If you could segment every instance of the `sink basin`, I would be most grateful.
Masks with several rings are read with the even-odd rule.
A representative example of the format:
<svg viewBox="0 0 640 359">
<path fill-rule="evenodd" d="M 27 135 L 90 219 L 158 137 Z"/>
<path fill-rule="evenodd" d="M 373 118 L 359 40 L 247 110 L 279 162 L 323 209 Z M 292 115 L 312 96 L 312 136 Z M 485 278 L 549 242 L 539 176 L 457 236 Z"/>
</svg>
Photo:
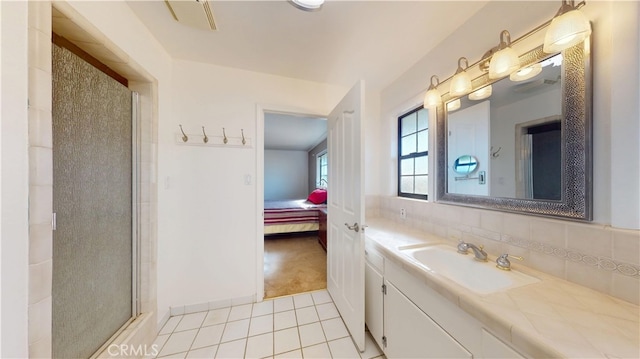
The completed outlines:
<svg viewBox="0 0 640 359">
<path fill-rule="evenodd" d="M 465 255 L 458 253 L 454 248 L 444 245 L 433 245 L 414 248 L 410 247 L 400 251 L 429 271 L 449 279 L 466 288 L 479 294 L 488 294 L 499 291 L 539 282 L 539 279 L 517 271 L 505 271 L 498 269 L 493 261 L 485 262 L 476 261 L 472 253 Z"/>
</svg>

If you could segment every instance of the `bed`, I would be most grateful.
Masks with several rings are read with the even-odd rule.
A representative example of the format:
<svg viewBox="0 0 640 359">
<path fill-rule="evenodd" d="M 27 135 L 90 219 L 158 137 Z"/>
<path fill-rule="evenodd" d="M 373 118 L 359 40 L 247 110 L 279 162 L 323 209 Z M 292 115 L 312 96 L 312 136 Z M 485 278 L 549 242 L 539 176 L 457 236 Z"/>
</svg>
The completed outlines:
<svg viewBox="0 0 640 359">
<path fill-rule="evenodd" d="M 316 204 L 311 202 L 307 199 L 300 199 L 296 200 L 265 201 L 264 210 L 264 235 L 291 233 L 314 231 L 318 231 L 319 227 L 319 210 L 326 207 L 325 203 Z"/>
</svg>

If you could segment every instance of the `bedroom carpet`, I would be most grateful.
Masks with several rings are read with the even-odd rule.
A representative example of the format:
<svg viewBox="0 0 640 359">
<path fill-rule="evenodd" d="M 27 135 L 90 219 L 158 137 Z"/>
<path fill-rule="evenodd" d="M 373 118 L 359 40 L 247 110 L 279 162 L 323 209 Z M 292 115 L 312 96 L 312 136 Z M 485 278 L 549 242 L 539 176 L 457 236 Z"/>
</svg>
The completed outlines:
<svg viewBox="0 0 640 359">
<path fill-rule="evenodd" d="M 264 264 L 265 298 L 271 298 L 322 289 L 326 289 L 326 253 L 318 242 L 318 236 L 303 235 L 302 236 L 270 237 L 265 237 L 264 254 Z"/>
</svg>

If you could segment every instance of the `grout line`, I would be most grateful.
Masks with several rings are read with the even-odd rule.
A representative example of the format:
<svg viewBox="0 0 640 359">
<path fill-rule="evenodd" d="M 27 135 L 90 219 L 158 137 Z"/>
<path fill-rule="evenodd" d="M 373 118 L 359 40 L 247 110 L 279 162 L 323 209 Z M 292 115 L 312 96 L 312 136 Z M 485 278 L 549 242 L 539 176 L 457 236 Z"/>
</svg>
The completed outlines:
<svg viewBox="0 0 640 359">
<path fill-rule="evenodd" d="M 307 306 L 299 308 L 295 308 L 295 301 L 292 294 L 290 297 L 293 304 L 293 309 L 292 309 L 295 320 L 295 327 L 284 328 L 278 331 L 281 331 L 295 328 L 298 334 L 299 346 L 288 352 L 299 351 L 304 358 L 303 349 L 305 348 L 325 344 L 331 356 L 333 356 L 325 330 L 322 324 L 324 321 L 334 320 L 339 318 L 345 327 L 344 320 L 341 316 L 325 319 L 327 320 L 321 320 L 318 310 L 318 305 L 324 305 L 332 302 L 335 308 L 335 303 L 330 296 L 331 301 L 329 302 L 317 304 L 310 293 L 312 300 L 314 309 L 318 319 L 317 321 L 305 324 L 306 325 L 317 323 L 322 331 L 324 341 L 303 347 L 298 316 L 297 309 L 303 309 L 311 306 Z M 254 317 L 253 318 L 254 303 L 252 303 L 250 317 L 231 321 L 229 321 L 231 310 L 234 306 L 230 306 L 224 323 L 214 324 L 217 325 L 224 324 L 224 326 L 220 339 L 217 343 L 214 355 L 217 355 L 221 345 L 224 344 L 222 341 L 222 337 L 227 329 L 228 324 L 231 323 L 248 319 L 249 321 L 246 335 L 242 338 L 238 338 L 234 340 L 245 340 L 245 343 L 243 356 L 246 356 L 249 338 L 257 336 L 258 335 L 250 336 L 250 330 Z M 275 326 L 275 302 L 274 305 L 274 309 L 272 313 L 263 316 L 271 315 L 272 324 L 270 333 L 262 333 L 257 335 L 269 334 L 273 337 L 272 348 L 272 357 L 282 354 L 285 354 L 289 352 L 279 353 L 275 353 L 275 335 L 276 331 Z M 206 315 L 202 322 L 198 328 L 188 329 L 189 330 L 198 329 L 188 349 L 184 354 L 187 355 L 194 350 L 204 349 L 202 348 L 193 348 L 193 344 L 203 328 L 204 323 L 206 319 Z M 173 334 L 183 332 L 187 330 L 179 331 L 175 331 L 182 321 L 185 315 L 183 314 L 172 332 L 162 335 L 167 335 L 169 336 L 163 345 L 159 350 L 160 353 Z M 349 337 L 357 353 L 362 359 L 362 353 L 359 352 L 349 333 L 347 336 L 333 339 L 332 341 L 337 341 Z M 382 354 L 374 358 L 383 358 Z M 278 312 L 279 313 L 283 313 L 288 311 Z M 217 308 L 221 310 L 226 308 Z M 308 293 L 300 293 L 304 295 Z M 225 342 L 226 343 L 230 343 L 231 341 Z M 157 335 L 156 340 L 159 335 Z"/>
</svg>

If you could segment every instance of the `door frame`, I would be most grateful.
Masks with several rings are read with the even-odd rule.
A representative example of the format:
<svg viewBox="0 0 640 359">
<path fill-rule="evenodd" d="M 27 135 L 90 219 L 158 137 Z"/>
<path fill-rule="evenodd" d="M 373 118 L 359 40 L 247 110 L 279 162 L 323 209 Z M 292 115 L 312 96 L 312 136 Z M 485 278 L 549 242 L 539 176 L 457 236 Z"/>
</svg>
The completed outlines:
<svg viewBox="0 0 640 359">
<path fill-rule="evenodd" d="M 327 118 L 327 114 L 319 114 L 309 109 L 283 105 L 271 105 L 257 103 L 256 108 L 256 173 L 254 180 L 256 187 L 256 260 L 257 265 L 256 270 L 256 302 L 262 302 L 264 299 L 264 201 L 264 131 L 265 113 L 279 113 L 293 115 L 310 117 Z"/>
<path fill-rule="evenodd" d="M 130 161 L 131 168 L 130 177 L 130 190 L 129 203 L 131 211 L 131 222 L 129 230 L 131 237 L 130 241 L 131 249 L 130 263 L 131 267 L 130 306 L 130 317 L 113 333 L 103 343 L 89 358 L 99 357 L 129 326 L 134 320 L 142 314 L 141 305 L 141 233 L 142 229 L 141 222 L 141 193 L 140 188 L 142 176 L 141 171 L 141 155 L 143 151 L 141 138 L 142 134 L 142 119 L 140 93 L 132 89 L 125 80 L 124 84 L 120 78 L 103 69 L 103 63 L 81 49 L 63 39 L 56 39 L 57 36 L 54 32 L 51 44 L 52 47 L 50 53 L 53 53 L 53 45 L 64 51 L 72 54 L 82 62 L 101 72 L 113 81 L 117 82 L 129 92 L 130 104 L 129 114 L 130 122 L 130 131 L 129 145 L 131 150 Z M 56 212 L 52 212 L 52 241 L 56 230 Z M 52 187 L 56 180 L 55 174 L 52 170 L 51 177 Z M 55 152 L 55 148 L 52 144 L 51 152 Z M 56 259 L 51 253 L 52 263 Z M 54 134 L 52 132 L 51 136 L 52 142 Z M 51 117 L 51 124 L 55 120 Z"/>
</svg>

